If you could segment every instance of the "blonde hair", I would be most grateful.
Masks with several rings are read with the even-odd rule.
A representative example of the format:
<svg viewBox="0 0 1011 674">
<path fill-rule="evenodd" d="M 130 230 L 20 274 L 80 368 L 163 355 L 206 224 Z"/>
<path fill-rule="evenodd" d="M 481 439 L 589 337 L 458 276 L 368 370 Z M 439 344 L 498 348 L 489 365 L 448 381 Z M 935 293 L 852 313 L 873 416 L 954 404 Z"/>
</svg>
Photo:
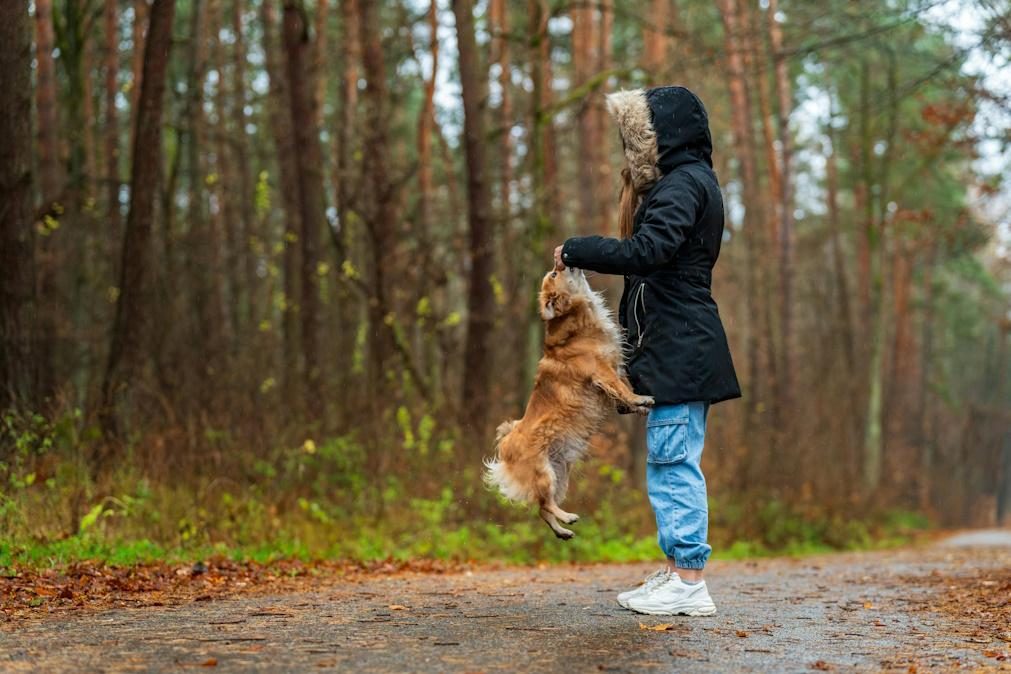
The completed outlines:
<svg viewBox="0 0 1011 674">
<path fill-rule="evenodd" d="M 640 200 L 640 196 L 635 188 L 633 183 L 631 170 L 627 166 L 621 170 L 621 174 L 623 183 L 619 199 L 619 227 L 620 237 L 624 239 L 631 238 L 633 230 L 635 214 L 638 208 Z"/>
</svg>

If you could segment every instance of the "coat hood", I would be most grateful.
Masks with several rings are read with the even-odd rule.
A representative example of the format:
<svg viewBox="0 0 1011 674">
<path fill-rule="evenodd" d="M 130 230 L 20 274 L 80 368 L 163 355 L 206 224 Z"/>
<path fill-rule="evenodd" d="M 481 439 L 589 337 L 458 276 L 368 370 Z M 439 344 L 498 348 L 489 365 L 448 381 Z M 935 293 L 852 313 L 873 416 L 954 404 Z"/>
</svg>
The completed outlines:
<svg viewBox="0 0 1011 674">
<path fill-rule="evenodd" d="M 706 111 L 700 99 L 688 89 L 680 86 L 666 86 L 649 89 L 623 90 L 607 95 L 607 108 L 617 126 L 623 142 L 624 152 L 631 174 L 634 187 L 640 193 L 649 189 L 656 181 L 682 164 L 695 161 L 712 166 L 712 143 Z"/>
</svg>

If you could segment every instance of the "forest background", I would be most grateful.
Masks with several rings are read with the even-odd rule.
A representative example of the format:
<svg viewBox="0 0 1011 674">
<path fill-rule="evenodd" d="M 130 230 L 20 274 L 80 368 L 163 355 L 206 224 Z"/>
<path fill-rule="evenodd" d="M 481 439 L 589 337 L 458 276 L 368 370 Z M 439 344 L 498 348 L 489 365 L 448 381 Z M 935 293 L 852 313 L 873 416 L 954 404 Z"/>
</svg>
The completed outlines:
<svg viewBox="0 0 1011 674">
<path fill-rule="evenodd" d="M 0 567 L 93 557 L 120 562 L 217 554 L 254 558 L 643 559 L 658 555 L 642 481 L 645 449 L 641 418 L 613 418 L 575 479 L 569 502 L 583 515 L 576 540 L 560 545 L 529 512 L 502 503 L 481 484 L 481 459 L 491 454 L 490 428 L 523 411 L 542 336 L 533 298 L 553 247 L 572 234 L 615 233 L 621 145 L 603 107 L 604 92 L 674 82 L 692 87 L 708 106 L 729 221 L 714 285 L 746 396 L 713 408 L 705 456 L 716 554 L 731 556 L 889 544 L 925 527 L 994 524 L 1011 518 L 1011 230 L 1008 218 L 1011 7 L 1001 0 L 830 0 L 814 3 L 791 0 L 397 0 L 6 0 L 0 4 L 0 410 Z M 615 305 L 621 279 L 592 277 Z"/>
</svg>

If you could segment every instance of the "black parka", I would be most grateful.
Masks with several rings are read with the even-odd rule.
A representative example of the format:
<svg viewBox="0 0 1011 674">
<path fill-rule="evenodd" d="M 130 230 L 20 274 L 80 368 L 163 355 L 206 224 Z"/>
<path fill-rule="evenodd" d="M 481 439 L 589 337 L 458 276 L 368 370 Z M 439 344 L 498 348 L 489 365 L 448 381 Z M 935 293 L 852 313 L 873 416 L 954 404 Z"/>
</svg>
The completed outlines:
<svg viewBox="0 0 1011 674">
<path fill-rule="evenodd" d="M 608 105 L 618 124 L 633 175 L 644 175 L 642 161 L 655 162 L 639 185 L 643 200 L 635 215 L 633 235 L 628 240 L 596 236 L 570 238 L 563 246 L 562 258 L 564 265 L 626 277 L 618 318 L 626 332 L 629 382 L 637 393 L 654 396 L 657 405 L 699 401 L 713 403 L 739 397 L 741 393 L 717 305 L 711 295 L 712 270 L 719 255 L 724 228 L 724 207 L 718 182 L 712 167 L 712 145 L 706 112 L 699 98 L 683 87 L 660 87 L 643 92 L 656 141 L 643 152 L 642 129 L 627 128 L 629 115 L 617 114 L 610 100 Z M 638 105 L 633 92 L 624 92 L 623 105 Z"/>
</svg>

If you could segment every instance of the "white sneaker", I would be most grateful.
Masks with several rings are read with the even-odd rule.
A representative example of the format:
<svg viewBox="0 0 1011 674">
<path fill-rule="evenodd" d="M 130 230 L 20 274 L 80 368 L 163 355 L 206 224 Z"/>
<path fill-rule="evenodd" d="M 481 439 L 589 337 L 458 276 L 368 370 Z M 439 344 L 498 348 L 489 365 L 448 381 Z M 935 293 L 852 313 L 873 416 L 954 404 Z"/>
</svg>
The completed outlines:
<svg viewBox="0 0 1011 674">
<path fill-rule="evenodd" d="M 647 592 L 666 581 L 671 573 L 668 567 L 664 566 L 647 576 L 641 584 L 635 588 L 617 595 L 617 602 L 624 608 L 629 608 L 628 600 Z"/>
<path fill-rule="evenodd" d="M 668 574 L 665 581 L 653 587 L 649 591 L 641 593 L 628 599 L 627 608 L 640 613 L 654 615 L 671 615 L 710 616 L 716 613 L 716 607 L 709 594 L 704 581 L 691 585 L 684 583 L 676 573 Z"/>
</svg>

